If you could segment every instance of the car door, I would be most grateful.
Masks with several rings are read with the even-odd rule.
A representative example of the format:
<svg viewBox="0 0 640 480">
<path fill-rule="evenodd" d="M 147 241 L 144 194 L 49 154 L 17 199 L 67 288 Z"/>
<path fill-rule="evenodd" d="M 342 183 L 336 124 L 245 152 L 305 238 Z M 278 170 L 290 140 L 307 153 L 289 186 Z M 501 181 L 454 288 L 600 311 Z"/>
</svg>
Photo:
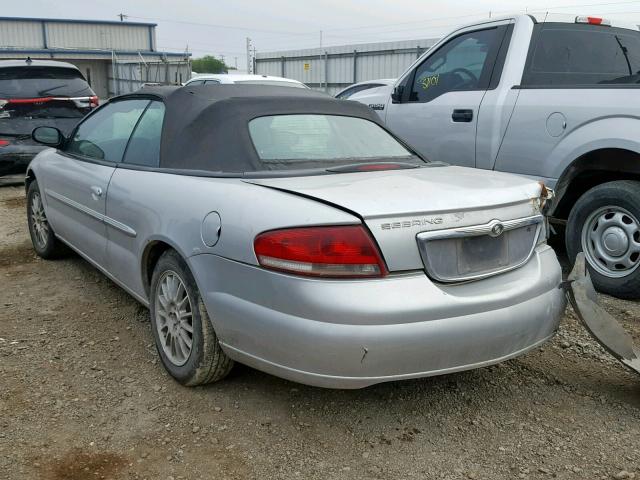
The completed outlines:
<svg viewBox="0 0 640 480">
<path fill-rule="evenodd" d="M 397 134 L 429 159 L 465 166 L 475 166 L 475 149 L 478 109 L 489 86 L 496 59 L 505 31 L 505 26 L 495 26 L 461 33 L 449 39 L 404 77 L 395 91 L 400 93 L 398 98 L 389 104 L 386 115 L 386 124 Z"/>
<path fill-rule="evenodd" d="M 137 124 L 127 145 L 123 160 L 116 169 L 108 189 L 106 211 L 107 219 L 107 267 L 110 273 L 133 294 L 143 299 L 146 295 L 140 273 L 140 259 L 150 232 L 156 230 L 157 216 L 149 206 L 154 201 L 147 195 L 150 191 L 157 195 L 165 195 L 169 192 L 155 192 L 147 187 L 154 184 L 154 177 L 160 174 L 155 171 L 159 165 L 160 147 L 165 108 L 162 102 L 154 100 L 150 102 Z"/>
<path fill-rule="evenodd" d="M 57 234 L 79 252 L 101 268 L 105 267 L 106 243 L 105 210 L 107 190 L 116 165 L 120 162 L 132 131 L 149 100 L 126 100 L 107 104 L 86 118 L 74 131 L 65 146 L 43 164 L 45 169 L 45 192 L 48 214 Z"/>
</svg>

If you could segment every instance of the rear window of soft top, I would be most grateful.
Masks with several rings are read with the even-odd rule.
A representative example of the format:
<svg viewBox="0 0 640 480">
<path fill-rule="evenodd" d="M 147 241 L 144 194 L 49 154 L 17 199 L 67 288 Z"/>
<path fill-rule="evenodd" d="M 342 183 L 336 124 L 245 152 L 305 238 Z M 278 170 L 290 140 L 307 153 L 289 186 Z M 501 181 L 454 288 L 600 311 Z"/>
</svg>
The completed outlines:
<svg viewBox="0 0 640 480">
<path fill-rule="evenodd" d="M 309 165 L 325 168 L 339 165 L 377 161 L 399 160 L 419 164 L 424 163 L 380 126 L 364 118 L 322 114 L 290 114 L 258 117 L 249 122 L 249 132 L 259 158 L 265 164 L 278 165 L 282 168 L 305 168 Z"/>
</svg>

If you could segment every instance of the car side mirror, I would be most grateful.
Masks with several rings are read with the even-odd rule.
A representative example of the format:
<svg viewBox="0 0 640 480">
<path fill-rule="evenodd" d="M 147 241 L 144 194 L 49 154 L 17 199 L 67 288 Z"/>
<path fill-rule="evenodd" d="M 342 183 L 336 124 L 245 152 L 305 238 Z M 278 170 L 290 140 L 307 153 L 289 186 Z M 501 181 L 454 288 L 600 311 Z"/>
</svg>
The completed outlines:
<svg viewBox="0 0 640 480">
<path fill-rule="evenodd" d="M 391 97 L 393 103 L 399 103 L 401 102 L 404 91 L 404 85 L 397 85 L 393 90 Z"/>
<path fill-rule="evenodd" d="M 62 144 L 64 140 L 64 136 L 60 130 L 54 127 L 46 126 L 41 126 L 34 129 L 31 136 L 33 140 L 41 144 L 53 147 L 58 147 Z"/>
</svg>

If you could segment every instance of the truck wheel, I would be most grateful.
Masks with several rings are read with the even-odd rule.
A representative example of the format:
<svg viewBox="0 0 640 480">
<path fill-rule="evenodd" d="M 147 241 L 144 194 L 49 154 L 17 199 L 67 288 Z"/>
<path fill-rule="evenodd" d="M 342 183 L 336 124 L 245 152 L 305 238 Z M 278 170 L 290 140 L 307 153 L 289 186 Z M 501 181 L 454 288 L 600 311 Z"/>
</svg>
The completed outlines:
<svg viewBox="0 0 640 480">
<path fill-rule="evenodd" d="M 174 250 L 168 250 L 160 257 L 154 270 L 151 283 L 150 310 L 152 329 L 158 353 L 165 368 L 179 383 L 188 386 L 196 386 L 217 381 L 225 377 L 230 371 L 234 362 L 227 357 L 220 346 L 192 274 L 183 260 Z"/>
<path fill-rule="evenodd" d="M 34 180 L 29 186 L 27 193 L 27 219 L 29 232 L 33 247 L 38 256 L 45 259 L 50 259 L 58 257 L 62 251 L 62 246 L 56 237 L 51 226 L 48 221 L 44 208 L 42 197 L 37 181 Z"/>
<path fill-rule="evenodd" d="M 624 180 L 606 183 L 595 187 L 583 194 L 574 206 L 569 216 L 566 232 L 566 243 L 569 260 L 573 263 L 578 252 L 583 251 L 588 262 L 593 283 L 599 291 L 621 298 L 632 299 L 640 297 L 640 182 Z"/>
</svg>

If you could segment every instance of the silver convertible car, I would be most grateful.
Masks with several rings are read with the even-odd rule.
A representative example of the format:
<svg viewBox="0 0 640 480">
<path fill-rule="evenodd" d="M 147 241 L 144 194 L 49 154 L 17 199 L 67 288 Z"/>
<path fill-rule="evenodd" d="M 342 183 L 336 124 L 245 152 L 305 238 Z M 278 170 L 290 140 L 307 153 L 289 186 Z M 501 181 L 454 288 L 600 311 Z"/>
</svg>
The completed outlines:
<svg viewBox="0 0 640 480">
<path fill-rule="evenodd" d="M 168 372 L 183 385 L 197 385 L 222 379 L 236 361 L 287 379 L 322 387 L 357 388 L 381 382 L 441 374 L 485 366 L 519 356 L 553 336 L 565 306 L 560 265 L 548 244 L 542 210 L 547 195 L 543 185 L 519 176 L 430 163 L 384 128 L 375 113 L 360 103 L 333 100 L 318 92 L 277 87 L 222 85 L 216 86 L 153 87 L 113 99 L 88 115 L 67 138 L 52 127 L 37 128 L 32 137 L 50 147 L 34 158 L 27 173 L 28 221 L 35 252 L 46 259 L 55 256 L 61 243 L 66 244 L 150 309 L 151 323 L 159 355 Z"/>
</svg>

